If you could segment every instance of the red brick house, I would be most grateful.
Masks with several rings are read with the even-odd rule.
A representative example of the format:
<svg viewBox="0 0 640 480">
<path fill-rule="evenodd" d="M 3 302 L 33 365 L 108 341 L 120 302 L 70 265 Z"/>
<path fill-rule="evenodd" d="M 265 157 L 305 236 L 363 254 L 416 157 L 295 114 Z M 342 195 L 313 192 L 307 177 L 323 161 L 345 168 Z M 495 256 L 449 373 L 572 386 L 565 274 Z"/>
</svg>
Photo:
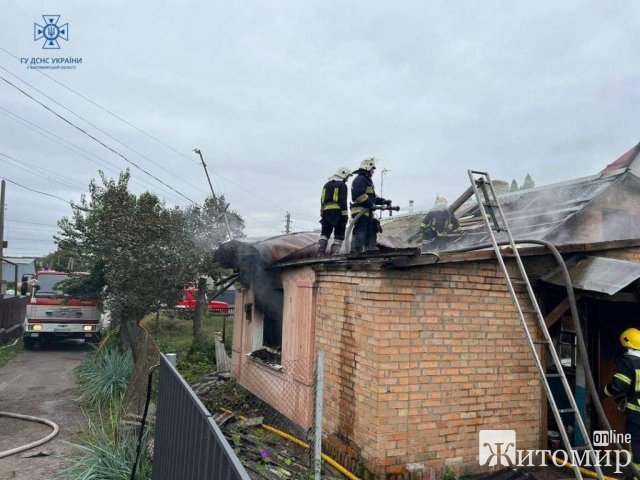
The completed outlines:
<svg viewBox="0 0 640 480">
<path fill-rule="evenodd" d="M 487 237 L 473 201 L 457 211 L 463 234 L 449 236 L 432 255 L 403 241 L 414 234 L 422 215 L 399 217 L 388 222 L 379 241 L 380 251 L 369 255 L 315 258 L 316 232 L 261 239 L 245 239 L 226 243 L 216 254 L 219 262 L 240 272 L 234 323 L 232 374 L 238 382 L 305 429 L 312 421 L 308 404 L 312 402 L 313 364 L 289 370 L 292 361 L 313 358 L 319 348 L 325 352 L 324 426 L 326 448 L 348 464 L 349 455 L 357 457 L 374 478 L 431 478 L 448 465 L 460 474 L 478 471 L 478 432 L 482 429 L 511 429 L 517 431 L 518 449 L 539 448 L 545 444 L 549 427 L 547 409 L 533 359 L 492 249 L 486 249 Z M 640 179 L 631 172 L 640 151 L 640 144 L 598 175 L 499 196 L 512 232 L 517 239 L 543 239 L 554 243 L 568 260 L 597 383 L 603 385 L 610 377 L 620 331 L 640 322 Z M 584 378 L 575 350 L 564 292 L 554 274 L 557 264 L 544 248 L 532 246 L 521 251 L 546 318 L 587 423 L 598 427 L 584 394 Z M 257 374 L 296 390 L 294 402 L 260 390 L 253 380 Z M 623 432 L 623 420 L 613 404 L 604 404 L 615 429 Z M 250 353 L 266 349 L 275 356 L 266 363 Z"/>
</svg>

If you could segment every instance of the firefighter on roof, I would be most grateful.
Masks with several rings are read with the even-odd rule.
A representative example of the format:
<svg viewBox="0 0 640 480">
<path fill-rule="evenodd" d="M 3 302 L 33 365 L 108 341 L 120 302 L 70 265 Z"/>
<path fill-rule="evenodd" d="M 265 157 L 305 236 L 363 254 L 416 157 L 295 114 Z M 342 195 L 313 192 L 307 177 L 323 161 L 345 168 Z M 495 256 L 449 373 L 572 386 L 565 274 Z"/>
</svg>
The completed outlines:
<svg viewBox="0 0 640 480">
<path fill-rule="evenodd" d="M 358 176 L 352 181 L 351 192 L 352 203 L 351 208 L 351 216 L 354 217 L 364 210 L 363 214 L 353 228 L 353 235 L 351 252 L 358 253 L 376 248 L 377 234 L 381 232 L 380 222 L 374 217 L 372 208 L 376 205 L 385 205 L 390 206 L 392 202 L 376 195 L 373 184 L 372 177 L 376 167 L 374 158 L 367 158 L 362 161 L 359 169 L 354 172 Z"/>
<path fill-rule="evenodd" d="M 348 219 L 348 191 L 346 182 L 352 173 L 351 170 L 345 167 L 341 167 L 336 172 L 322 188 L 320 201 L 321 205 L 321 236 L 318 242 L 318 255 L 325 255 L 328 241 L 333 231 L 334 234 L 334 241 L 329 252 L 333 255 L 338 253 L 345 237 L 345 232 Z"/>
<path fill-rule="evenodd" d="M 429 242 L 436 238 L 441 237 L 459 230 L 459 223 L 455 216 L 448 211 L 446 198 L 437 195 L 434 207 L 428 211 L 420 226 L 419 230 L 422 235 L 423 242 Z"/>
<path fill-rule="evenodd" d="M 630 435 L 633 463 L 640 468 L 640 329 L 630 328 L 621 333 L 620 340 L 622 346 L 629 350 L 617 360 L 616 372 L 604 389 L 606 396 L 622 397 L 622 404 L 625 414 L 625 432 Z"/>
</svg>

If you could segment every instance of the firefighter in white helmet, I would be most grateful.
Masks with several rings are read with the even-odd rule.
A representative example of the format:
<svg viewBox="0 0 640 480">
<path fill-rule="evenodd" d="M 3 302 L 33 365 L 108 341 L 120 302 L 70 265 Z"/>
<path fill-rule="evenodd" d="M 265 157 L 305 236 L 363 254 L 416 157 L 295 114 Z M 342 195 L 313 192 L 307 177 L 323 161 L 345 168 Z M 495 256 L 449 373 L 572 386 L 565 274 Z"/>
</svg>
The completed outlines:
<svg viewBox="0 0 640 480">
<path fill-rule="evenodd" d="M 323 186 L 320 199 L 321 207 L 321 236 L 318 242 L 318 255 L 325 255 L 328 241 L 332 233 L 334 234 L 334 240 L 330 251 L 331 255 L 338 254 L 345 236 L 345 232 L 348 219 L 348 191 L 346 182 L 352 173 L 350 169 L 346 167 L 340 167 L 333 176 L 329 177 L 329 181 Z"/>
<path fill-rule="evenodd" d="M 628 328 L 622 332 L 620 339 L 621 345 L 628 350 L 617 360 L 616 372 L 604 389 L 605 395 L 620 398 L 625 415 L 625 433 L 630 435 L 631 440 L 632 462 L 640 469 L 640 350 L 640 331 L 635 328 Z"/>
<path fill-rule="evenodd" d="M 352 203 L 351 208 L 351 216 L 355 218 L 360 212 L 365 211 L 353 228 L 353 235 L 351 251 L 357 253 L 375 249 L 377 240 L 377 233 L 381 233 L 380 222 L 374 217 L 372 208 L 376 205 L 391 205 L 391 200 L 386 200 L 376 195 L 372 178 L 376 168 L 376 163 L 375 158 L 365 158 L 360 164 L 360 168 L 354 172 L 358 176 L 352 181 L 351 192 Z"/>
</svg>

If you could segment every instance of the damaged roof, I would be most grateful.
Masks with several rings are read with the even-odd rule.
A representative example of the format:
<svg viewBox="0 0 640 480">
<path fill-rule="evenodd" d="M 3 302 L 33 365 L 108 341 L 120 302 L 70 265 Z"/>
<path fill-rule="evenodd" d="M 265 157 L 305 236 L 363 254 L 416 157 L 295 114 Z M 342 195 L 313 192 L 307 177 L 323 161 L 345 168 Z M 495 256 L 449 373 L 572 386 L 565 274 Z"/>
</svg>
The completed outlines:
<svg viewBox="0 0 640 480">
<path fill-rule="evenodd" d="M 289 261 L 312 257 L 317 255 L 317 243 L 320 236 L 320 232 L 302 232 L 298 233 L 268 237 L 239 238 L 226 242 L 218 248 L 214 256 L 215 263 L 227 268 L 234 268 L 258 262 L 263 265 L 270 265 L 280 262 Z"/>
<path fill-rule="evenodd" d="M 640 179 L 628 171 L 619 174 L 607 176 L 597 175 L 541 187 L 497 195 L 513 237 L 517 240 L 533 239 L 550 241 L 557 245 L 563 245 L 586 242 L 640 238 L 640 228 L 636 228 L 632 219 L 639 220 L 639 209 L 633 205 L 640 199 Z M 479 248 L 490 244 L 490 238 L 477 203 L 473 201 L 464 205 L 456 213 L 460 226 L 460 231 L 441 238 L 425 247 L 440 252 Z M 418 214 L 394 218 L 383 223 L 383 231 L 377 243 L 389 248 L 399 248 L 419 245 L 421 240 L 407 241 L 418 231 L 423 215 Z M 606 192 L 610 193 L 590 215 L 583 214 L 587 207 L 591 205 Z M 507 236 L 503 233 L 497 233 L 497 241 L 505 241 Z"/>
</svg>

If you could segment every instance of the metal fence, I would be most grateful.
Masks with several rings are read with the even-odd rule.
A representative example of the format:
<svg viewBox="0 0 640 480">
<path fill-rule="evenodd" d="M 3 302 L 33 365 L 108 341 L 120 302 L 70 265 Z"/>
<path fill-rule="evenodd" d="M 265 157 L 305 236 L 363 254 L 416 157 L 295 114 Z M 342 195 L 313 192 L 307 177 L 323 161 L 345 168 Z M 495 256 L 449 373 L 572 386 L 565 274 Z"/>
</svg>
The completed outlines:
<svg viewBox="0 0 640 480">
<path fill-rule="evenodd" d="M 210 414 L 192 390 L 165 356 L 161 355 L 159 375 L 153 470 L 152 479 L 157 480 L 175 479 L 250 480 L 249 476 Z"/>
<path fill-rule="evenodd" d="M 3 298 L 0 295 L 0 343 L 4 342 L 4 336 L 15 327 L 21 324 L 24 320 L 28 298 L 24 297 L 7 297 Z"/>
</svg>

